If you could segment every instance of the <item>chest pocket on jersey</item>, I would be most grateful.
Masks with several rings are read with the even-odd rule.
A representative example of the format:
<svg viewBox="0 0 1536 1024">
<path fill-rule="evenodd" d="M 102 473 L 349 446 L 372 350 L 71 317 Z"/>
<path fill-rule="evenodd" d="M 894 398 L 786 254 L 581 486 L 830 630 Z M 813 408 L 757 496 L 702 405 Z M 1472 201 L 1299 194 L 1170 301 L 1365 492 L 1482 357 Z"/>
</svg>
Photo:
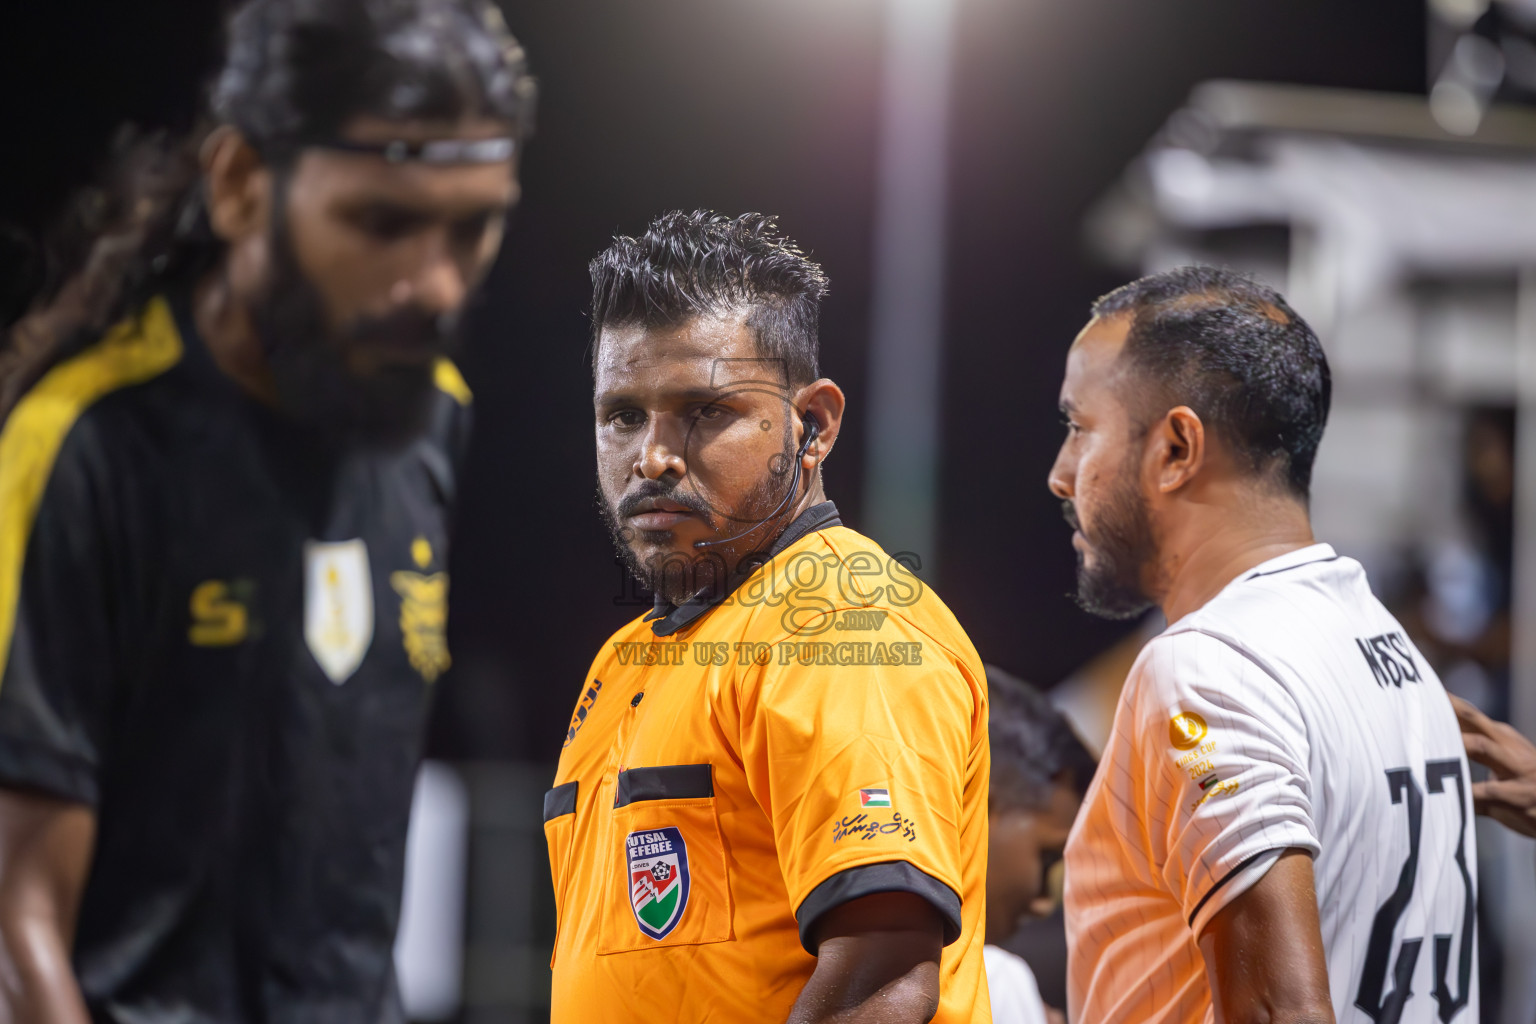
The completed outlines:
<svg viewBox="0 0 1536 1024">
<path fill-rule="evenodd" d="M 565 902 L 572 853 L 578 790 L 578 782 L 572 781 L 547 790 L 544 800 L 544 829 L 548 846 L 557 917 L 557 935 Z M 551 968 L 555 962 L 552 954 Z"/>
<path fill-rule="evenodd" d="M 604 854 L 607 864 L 603 886 L 598 953 L 609 954 L 666 946 L 693 945 L 732 939 L 732 903 L 714 793 L 711 764 L 634 768 L 619 772 Z"/>
</svg>

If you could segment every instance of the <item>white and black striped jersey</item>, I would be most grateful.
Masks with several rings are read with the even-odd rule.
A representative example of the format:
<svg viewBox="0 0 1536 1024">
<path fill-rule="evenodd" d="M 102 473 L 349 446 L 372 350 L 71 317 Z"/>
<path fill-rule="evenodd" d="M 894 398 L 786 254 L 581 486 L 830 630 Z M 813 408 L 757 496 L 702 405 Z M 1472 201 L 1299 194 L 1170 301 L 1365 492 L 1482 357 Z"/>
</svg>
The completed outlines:
<svg viewBox="0 0 1536 1024">
<path fill-rule="evenodd" d="M 1070 1017 L 1085 1024 L 1196 1024 L 1213 1019 L 1212 1000 L 1197 937 L 1218 912 L 1263 877 L 1282 851 L 1295 847 L 1312 853 L 1331 994 L 1339 1024 L 1475 1024 L 1478 1018 L 1475 942 L 1476 859 L 1468 769 L 1453 711 L 1437 677 L 1372 591 L 1360 564 L 1315 544 L 1265 563 L 1239 577 L 1210 602 L 1171 626 L 1142 651 L 1125 686 L 1106 751 L 1065 853 Z"/>
</svg>

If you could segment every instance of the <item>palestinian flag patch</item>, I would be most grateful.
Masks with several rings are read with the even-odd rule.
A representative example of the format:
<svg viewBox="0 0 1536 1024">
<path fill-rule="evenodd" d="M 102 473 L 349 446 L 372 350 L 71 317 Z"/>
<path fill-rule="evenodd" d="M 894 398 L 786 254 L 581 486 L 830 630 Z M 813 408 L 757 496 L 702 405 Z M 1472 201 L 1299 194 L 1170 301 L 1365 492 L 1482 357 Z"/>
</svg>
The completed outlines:
<svg viewBox="0 0 1536 1024">
<path fill-rule="evenodd" d="M 690 882 L 686 847 L 679 829 L 672 827 L 632 832 L 625 838 L 631 906 L 638 926 L 643 934 L 653 939 L 663 939 L 674 930 L 686 909 L 689 896 Z"/>
<path fill-rule="evenodd" d="M 861 808 L 888 808 L 892 806 L 888 789 L 880 788 L 860 789 Z"/>
</svg>

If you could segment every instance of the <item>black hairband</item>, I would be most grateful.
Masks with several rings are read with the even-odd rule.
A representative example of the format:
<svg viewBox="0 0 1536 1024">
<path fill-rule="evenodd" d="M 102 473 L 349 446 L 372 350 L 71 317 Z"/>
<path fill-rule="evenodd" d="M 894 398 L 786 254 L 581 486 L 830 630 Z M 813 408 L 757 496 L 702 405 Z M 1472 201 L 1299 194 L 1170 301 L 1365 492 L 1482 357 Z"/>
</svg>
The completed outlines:
<svg viewBox="0 0 1536 1024">
<path fill-rule="evenodd" d="M 516 140 L 510 136 L 480 139 L 445 139 L 417 142 L 398 140 L 381 143 L 370 143 L 345 140 L 334 140 L 307 144 L 312 147 L 378 156 L 391 163 L 417 162 L 436 165 L 500 163 L 511 159 L 516 151 Z"/>
</svg>

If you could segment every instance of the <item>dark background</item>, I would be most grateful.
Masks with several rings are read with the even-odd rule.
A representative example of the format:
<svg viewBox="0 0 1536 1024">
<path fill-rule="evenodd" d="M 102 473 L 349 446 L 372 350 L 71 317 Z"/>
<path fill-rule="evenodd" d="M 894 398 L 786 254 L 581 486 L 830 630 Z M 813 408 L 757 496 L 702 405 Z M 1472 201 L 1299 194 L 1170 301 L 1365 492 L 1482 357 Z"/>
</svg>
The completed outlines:
<svg viewBox="0 0 1536 1024">
<path fill-rule="evenodd" d="M 484 300 L 473 316 L 462 367 L 477 396 L 478 427 L 454 564 L 454 674 L 443 684 L 433 745 L 444 757 L 552 760 L 585 668 L 602 639 L 638 609 L 616 603 L 625 590 L 594 507 L 584 263 L 616 232 L 637 233 L 651 216 L 675 206 L 768 211 L 826 266 L 834 286 L 824 314 L 823 369 L 850 393 L 850 424 L 826 470 L 828 492 L 858 527 L 882 13 L 881 0 L 509 0 L 506 13 L 543 85 L 538 128 L 523 170 L 525 197 Z M 1199 80 L 1226 77 L 1423 92 L 1426 15 L 1410 0 L 961 0 L 954 99 L 941 523 L 936 582 L 986 659 L 1050 686 L 1125 630 L 1085 618 L 1066 598 L 1074 566 L 1065 526 L 1043 483 L 1060 436 L 1054 402 L 1064 351 L 1094 297 L 1124 278 L 1093 263 L 1080 244 L 1082 215 Z M 0 220 L 39 229 L 71 188 L 89 179 L 119 121 L 186 126 L 216 53 L 220 5 L 205 0 L 9 1 L 0 14 Z"/>
</svg>

